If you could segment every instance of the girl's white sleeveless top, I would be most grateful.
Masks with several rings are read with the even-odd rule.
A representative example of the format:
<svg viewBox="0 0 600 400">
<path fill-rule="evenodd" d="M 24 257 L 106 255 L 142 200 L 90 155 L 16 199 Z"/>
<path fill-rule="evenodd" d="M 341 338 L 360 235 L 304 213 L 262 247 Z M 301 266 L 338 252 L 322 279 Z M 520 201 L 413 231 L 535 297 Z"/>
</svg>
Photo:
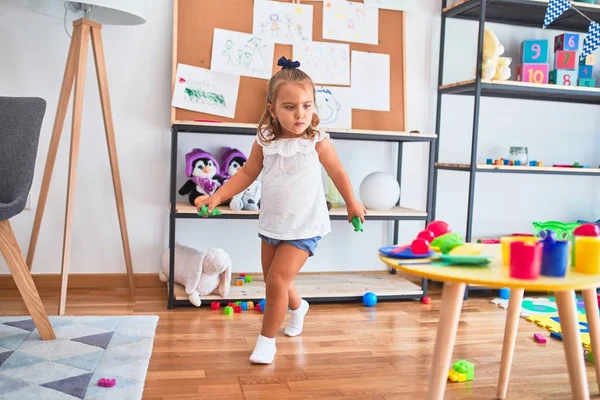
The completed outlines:
<svg viewBox="0 0 600 400">
<path fill-rule="evenodd" d="M 261 182 L 262 189 L 259 214 L 258 233 L 274 239 L 285 240 L 303 239 L 326 235 L 331 231 L 331 227 L 322 180 L 321 165 L 315 146 L 317 142 L 329 137 L 326 132 L 321 131 L 312 139 L 297 138 L 291 139 L 278 139 L 266 144 L 262 144 L 258 135 L 256 139 L 263 151 L 263 168 Z"/>
</svg>

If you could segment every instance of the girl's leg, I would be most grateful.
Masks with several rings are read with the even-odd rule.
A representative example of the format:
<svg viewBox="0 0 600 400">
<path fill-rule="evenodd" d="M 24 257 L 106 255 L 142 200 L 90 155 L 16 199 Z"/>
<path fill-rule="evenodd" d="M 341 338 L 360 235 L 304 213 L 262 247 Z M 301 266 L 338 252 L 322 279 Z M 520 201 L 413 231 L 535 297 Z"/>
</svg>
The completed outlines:
<svg viewBox="0 0 600 400">
<path fill-rule="evenodd" d="M 264 280 L 266 284 L 269 272 L 277 247 L 269 244 L 263 240 L 261 240 L 261 261 Z M 292 281 L 288 290 L 288 295 L 289 307 L 292 311 L 298 309 L 301 305 L 302 300 L 295 286 L 293 281 Z"/>
<path fill-rule="evenodd" d="M 293 279 L 304 264 L 309 256 L 308 252 L 299 249 L 286 243 L 281 243 L 276 249 L 271 265 L 268 272 L 266 283 L 266 306 L 261 334 L 258 339 L 255 349 L 250 357 L 250 361 L 254 363 L 269 364 L 272 362 L 276 351 L 275 342 L 275 335 L 281 323 L 285 316 L 289 303 L 289 289 Z"/>
</svg>

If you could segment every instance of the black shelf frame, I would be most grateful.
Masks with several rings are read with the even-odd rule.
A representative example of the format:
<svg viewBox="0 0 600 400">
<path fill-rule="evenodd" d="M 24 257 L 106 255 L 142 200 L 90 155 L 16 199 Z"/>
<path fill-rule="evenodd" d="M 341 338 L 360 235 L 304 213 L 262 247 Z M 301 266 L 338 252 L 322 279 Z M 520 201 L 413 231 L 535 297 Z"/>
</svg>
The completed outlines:
<svg viewBox="0 0 600 400">
<path fill-rule="evenodd" d="M 256 129 L 249 127 L 239 127 L 223 124 L 200 125 L 181 123 L 173 123 L 171 127 L 170 197 L 169 228 L 169 266 L 168 299 L 167 306 L 169 310 L 179 306 L 187 306 L 192 305 L 188 300 L 175 300 L 174 284 L 175 248 L 177 219 L 205 219 L 195 214 L 187 213 L 178 213 L 176 208 L 177 198 L 178 139 L 180 134 L 222 134 L 250 136 L 256 135 Z M 429 156 L 426 210 L 426 216 L 365 216 L 365 220 L 393 221 L 393 242 L 398 243 L 399 221 L 420 220 L 424 221 L 424 227 L 432 221 L 434 162 L 434 156 L 437 146 L 437 137 L 423 136 L 417 134 L 405 136 L 381 133 L 367 133 L 327 130 L 332 139 L 347 140 L 390 142 L 397 143 L 397 165 L 396 176 L 401 189 L 401 182 L 403 143 L 408 142 L 421 142 L 429 144 Z M 380 296 L 380 300 L 396 300 L 421 299 L 427 296 L 428 290 L 428 279 L 421 278 L 421 294 L 410 295 Z M 311 302 L 319 303 L 350 301 L 362 301 L 361 297 L 347 296 L 349 297 L 338 297 L 310 298 Z M 218 219 L 258 219 L 258 214 L 221 214 Z M 346 216 L 331 215 L 331 220 L 347 220 Z M 389 267 L 389 274 L 396 274 L 397 270 Z M 400 205 L 400 198 L 396 205 Z M 205 306 L 209 302 L 203 302 Z"/>
<path fill-rule="evenodd" d="M 480 169 L 477 165 L 477 153 L 479 129 L 479 117 L 482 97 L 491 97 L 579 103 L 586 104 L 600 104 L 600 92 L 566 89 L 558 87 L 535 87 L 524 85 L 496 84 L 482 81 L 481 76 L 482 53 L 485 22 L 543 28 L 543 24 L 547 3 L 533 0 L 469 0 L 447 9 L 448 0 L 441 0 L 441 21 L 436 119 L 436 132 L 437 138 L 434 151 L 433 198 L 430 217 L 433 221 L 436 217 L 438 170 L 450 170 L 465 171 L 469 173 L 469 182 L 465 241 L 470 242 L 472 238 L 474 199 L 475 195 L 475 180 L 477 173 L 535 173 L 560 174 L 559 171 L 531 171 Z M 435 166 L 439 161 L 439 150 L 441 135 L 441 108 L 444 94 L 469 95 L 474 97 L 470 160 L 467 167 L 445 167 Z M 444 57 L 447 18 L 478 21 L 477 52 L 475 71 L 475 79 L 466 83 L 443 87 Z M 587 32 L 589 21 L 571 9 L 551 24 L 547 29 L 559 29 L 564 31 Z M 587 6 L 583 3 L 578 3 L 576 7 L 592 18 L 600 19 L 600 8 Z M 468 299 L 469 290 L 476 289 L 466 286 L 464 300 Z M 576 175 L 598 175 L 594 173 Z M 476 290 L 490 290 L 477 287 Z"/>
</svg>

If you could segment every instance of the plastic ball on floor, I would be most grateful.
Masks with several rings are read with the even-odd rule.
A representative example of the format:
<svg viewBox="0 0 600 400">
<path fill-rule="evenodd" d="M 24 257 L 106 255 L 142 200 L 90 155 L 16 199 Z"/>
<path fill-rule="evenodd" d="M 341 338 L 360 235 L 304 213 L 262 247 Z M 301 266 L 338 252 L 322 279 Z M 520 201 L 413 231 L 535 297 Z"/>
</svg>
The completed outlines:
<svg viewBox="0 0 600 400">
<path fill-rule="evenodd" d="M 261 312 L 265 313 L 264 312 L 266 307 L 266 299 L 262 299 L 260 302 L 260 308 Z"/>
<path fill-rule="evenodd" d="M 499 294 L 501 298 L 506 300 L 509 299 L 510 295 L 510 288 L 502 288 L 499 290 Z"/>
<path fill-rule="evenodd" d="M 370 292 L 368 292 L 363 295 L 363 304 L 368 307 L 373 307 L 377 302 L 377 297 L 374 293 Z"/>
</svg>

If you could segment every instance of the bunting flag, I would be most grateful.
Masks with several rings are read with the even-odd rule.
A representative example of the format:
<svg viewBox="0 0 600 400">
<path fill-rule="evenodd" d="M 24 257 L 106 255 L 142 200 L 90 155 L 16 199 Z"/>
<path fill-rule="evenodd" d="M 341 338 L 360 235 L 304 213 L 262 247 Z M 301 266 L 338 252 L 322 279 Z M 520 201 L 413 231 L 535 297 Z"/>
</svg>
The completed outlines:
<svg viewBox="0 0 600 400">
<path fill-rule="evenodd" d="M 549 3 L 547 7 L 543 28 L 545 28 L 564 13 L 571 8 L 570 0 L 549 0 Z"/>
<path fill-rule="evenodd" d="M 582 53 L 580 57 L 582 60 L 590 54 L 600 46 L 600 24 L 596 22 L 591 22 L 588 31 L 587 35 L 584 40 L 583 45 Z"/>
</svg>

